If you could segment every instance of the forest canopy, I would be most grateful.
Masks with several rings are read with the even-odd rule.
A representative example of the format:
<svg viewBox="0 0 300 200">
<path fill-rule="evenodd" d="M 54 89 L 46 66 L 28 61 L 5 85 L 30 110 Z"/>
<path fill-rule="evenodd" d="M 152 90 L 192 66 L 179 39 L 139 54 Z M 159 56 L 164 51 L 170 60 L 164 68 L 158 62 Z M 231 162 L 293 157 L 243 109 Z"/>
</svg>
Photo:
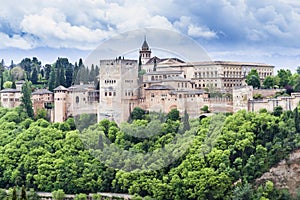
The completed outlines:
<svg viewBox="0 0 300 200">
<path fill-rule="evenodd" d="M 177 199 L 292 199 L 287 192 L 275 189 L 272 182 L 268 182 L 260 186 L 255 186 L 255 179 L 259 177 L 300 145 L 298 110 L 284 112 L 277 114 L 266 112 L 256 113 L 241 111 L 231 115 L 219 114 L 202 119 L 190 119 L 186 120 L 184 116 L 174 117 L 160 113 L 144 113 L 141 119 L 136 119 L 118 126 L 115 122 L 104 120 L 81 131 L 75 129 L 74 119 L 70 118 L 65 123 L 50 123 L 43 119 L 32 120 L 21 108 L 10 109 L 0 108 L 0 188 L 9 188 L 23 185 L 27 188 L 33 188 L 37 191 L 51 192 L 61 189 L 67 193 L 112 192 L 136 194 L 145 197 L 168 200 Z M 105 157 L 109 144 L 119 149 L 121 153 L 111 152 L 110 156 Z M 152 155 L 164 148 L 168 153 L 153 157 L 146 160 L 147 155 Z M 156 130 L 152 135 L 148 136 L 142 131 L 146 127 Z M 183 149 L 179 154 L 168 154 L 175 149 Z M 129 159 L 131 155 L 135 155 L 134 159 Z"/>
</svg>

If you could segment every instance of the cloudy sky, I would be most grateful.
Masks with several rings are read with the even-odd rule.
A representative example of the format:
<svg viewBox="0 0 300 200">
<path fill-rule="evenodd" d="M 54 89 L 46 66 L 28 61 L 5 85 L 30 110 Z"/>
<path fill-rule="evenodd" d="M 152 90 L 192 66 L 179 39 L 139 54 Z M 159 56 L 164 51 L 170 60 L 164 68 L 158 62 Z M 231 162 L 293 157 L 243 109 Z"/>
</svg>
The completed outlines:
<svg viewBox="0 0 300 200">
<path fill-rule="evenodd" d="M 196 0 L 101 0 L 53 0 L 49 1 L 31 0 L 1 0 L 0 13 L 0 58 L 4 58 L 7 65 L 12 58 L 17 64 L 22 58 L 35 56 L 44 62 L 53 62 L 59 57 L 69 57 L 72 62 L 80 57 L 84 58 L 101 43 L 114 36 L 125 32 L 147 27 L 161 28 L 175 31 L 190 37 L 201 45 L 213 60 L 230 60 L 262 62 L 272 64 L 278 67 L 294 68 L 300 64 L 300 1 L 296 0 L 204 0 L 200 1 Z"/>
</svg>

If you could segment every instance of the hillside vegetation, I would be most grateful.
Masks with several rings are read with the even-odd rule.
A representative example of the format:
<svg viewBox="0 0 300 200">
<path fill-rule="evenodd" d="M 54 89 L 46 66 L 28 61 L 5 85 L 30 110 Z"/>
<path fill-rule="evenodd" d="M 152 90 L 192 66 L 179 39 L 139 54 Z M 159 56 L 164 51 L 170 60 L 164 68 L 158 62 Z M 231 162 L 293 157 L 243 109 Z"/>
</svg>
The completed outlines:
<svg viewBox="0 0 300 200">
<path fill-rule="evenodd" d="M 76 125 L 72 117 L 63 123 L 50 123 L 43 119 L 31 120 L 20 108 L 10 109 L 0 108 L 0 188 L 9 188 L 23 185 L 27 188 L 33 188 L 38 191 L 52 191 L 61 189 L 65 192 L 74 194 L 100 191 L 129 193 L 160 200 L 183 199 L 293 199 L 286 190 L 276 190 L 271 180 L 256 186 L 254 181 L 294 150 L 300 147 L 299 124 L 299 117 L 298 110 L 285 112 L 270 113 L 263 111 L 256 113 L 241 111 L 232 115 L 225 115 L 221 114 L 199 120 L 195 119 L 189 120 L 187 115 L 180 117 L 174 110 L 165 117 L 162 113 L 133 115 L 129 123 L 125 123 L 117 127 L 116 123 L 104 120 L 80 132 L 75 127 L 85 122 L 86 116 L 81 116 Z M 153 151 L 153 156 L 162 149 L 168 153 L 147 159 L 150 163 L 145 163 L 146 156 Z M 142 134 L 153 132 L 140 130 L 154 130 L 155 134 L 148 136 Z M 122 150 L 119 154 L 112 147 Z M 178 149 L 182 150 L 177 154 L 173 153 Z M 135 155 L 134 164 L 131 155 Z"/>
</svg>

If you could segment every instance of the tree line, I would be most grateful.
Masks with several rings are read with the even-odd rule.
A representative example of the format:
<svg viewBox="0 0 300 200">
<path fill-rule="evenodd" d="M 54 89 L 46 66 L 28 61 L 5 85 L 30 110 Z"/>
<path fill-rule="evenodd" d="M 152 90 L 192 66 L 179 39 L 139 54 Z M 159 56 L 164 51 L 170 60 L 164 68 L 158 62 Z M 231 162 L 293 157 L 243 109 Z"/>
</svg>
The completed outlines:
<svg viewBox="0 0 300 200">
<path fill-rule="evenodd" d="M 300 66 L 299 66 L 294 74 L 288 69 L 280 69 L 278 70 L 276 75 L 274 76 L 267 76 L 262 83 L 259 77 L 259 75 L 256 69 L 252 69 L 246 77 L 246 82 L 247 84 L 252 86 L 255 88 L 261 88 L 265 89 L 278 88 L 286 89 L 287 93 L 287 94 L 291 94 L 293 92 L 300 92 Z"/>
<path fill-rule="evenodd" d="M 59 58 L 52 64 L 47 64 L 43 65 L 36 57 L 31 58 L 23 58 L 19 64 L 14 64 L 13 62 L 8 66 L 6 66 L 3 60 L 0 63 L 0 89 L 7 88 L 15 88 L 15 82 L 21 80 L 27 80 L 32 82 L 32 84 L 39 88 L 41 87 L 48 88 L 51 92 L 56 86 L 62 85 L 66 87 L 70 87 L 71 85 L 83 83 L 85 84 L 92 83 L 97 84 L 97 77 L 99 73 L 99 65 L 94 66 L 93 64 L 89 67 L 84 65 L 83 61 L 81 59 L 73 64 L 69 62 L 68 58 Z"/>
</svg>

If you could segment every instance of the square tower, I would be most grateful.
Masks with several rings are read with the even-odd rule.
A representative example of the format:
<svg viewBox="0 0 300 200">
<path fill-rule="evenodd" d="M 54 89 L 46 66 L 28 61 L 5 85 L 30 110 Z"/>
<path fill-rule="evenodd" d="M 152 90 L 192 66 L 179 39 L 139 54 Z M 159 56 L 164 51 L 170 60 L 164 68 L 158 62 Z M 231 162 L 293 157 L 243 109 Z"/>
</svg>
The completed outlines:
<svg viewBox="0 0 300 200">
<path fill-rule="evenodd" d="M 98 121 L 104 119 L 108 119 L 116 121 L 118 123 L 125 121 L 127 121 L 131 111 L 137 104 L 138 98 L 138 69 L 137 60 L 122 59 L 120 58 L 113 60 L 100 60 L 99 85 L 99 100 L 98 117 Z"/>
</svg>

